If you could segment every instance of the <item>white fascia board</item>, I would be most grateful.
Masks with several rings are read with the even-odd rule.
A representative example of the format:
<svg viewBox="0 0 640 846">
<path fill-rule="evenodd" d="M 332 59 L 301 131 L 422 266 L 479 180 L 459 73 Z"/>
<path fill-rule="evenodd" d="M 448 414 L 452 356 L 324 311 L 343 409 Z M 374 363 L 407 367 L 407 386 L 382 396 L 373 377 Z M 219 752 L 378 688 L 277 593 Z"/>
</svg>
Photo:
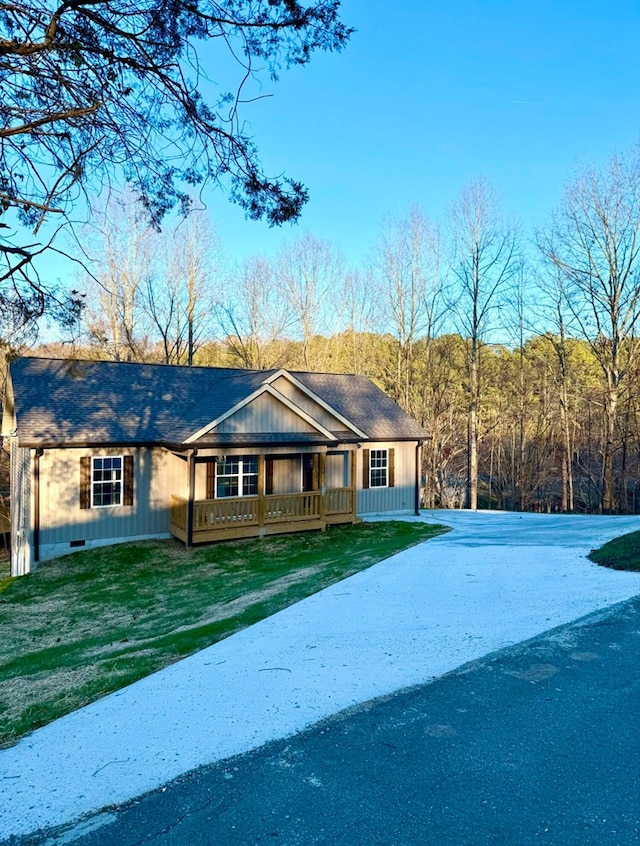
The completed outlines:
<svg viewBox="0 0 640 846">
<path fill-rule="evenodd" d="M 270 384 L 280 377 L 284 377 L 310 398 L 341 422 L 349 429 L 363 439 L 367 439 L 367 434 L 360 429 L 353 423 L 342 415 L 319 396 L 293 376 L 292 374 L 283 368 L 282 368 L 266 379 L 264 384 Z"/>
<path fill-rule="evenodd" d="M 216 419 L 187 438 L 183 443 L 193 443 L 208 433 L 225 420 L 232 416 L 245 406 L 260 396 L 267 393 L 291 410 L 306 422 L 313 427 L 329 440 L 337 441 L 337 438 L 327 429 L 269 384 L 264 384 Z"/>
</svg>

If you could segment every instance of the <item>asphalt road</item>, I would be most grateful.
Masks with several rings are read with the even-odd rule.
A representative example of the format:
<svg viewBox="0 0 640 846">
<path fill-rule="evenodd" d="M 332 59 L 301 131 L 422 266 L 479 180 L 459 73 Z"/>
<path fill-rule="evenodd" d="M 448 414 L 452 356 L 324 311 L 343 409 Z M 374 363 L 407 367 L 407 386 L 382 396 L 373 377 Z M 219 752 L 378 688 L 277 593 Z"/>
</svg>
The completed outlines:
<svg viewBox="0 0 640 846">
<path fill-rule="evenodd" d="M 155 792 L 121 807 L 109 809 L 73 827 L 15 843 L 88 846 L 179 845 L 248 846 L 252 844 L 347 846 L 526 846 L 545 843 L 554 846 L 629 846 L 640 843 L 640 597 L 468 665 L 429 684 L 364 705 L 326 721 L 294 737 L 192 773 Z"/>
</svg>

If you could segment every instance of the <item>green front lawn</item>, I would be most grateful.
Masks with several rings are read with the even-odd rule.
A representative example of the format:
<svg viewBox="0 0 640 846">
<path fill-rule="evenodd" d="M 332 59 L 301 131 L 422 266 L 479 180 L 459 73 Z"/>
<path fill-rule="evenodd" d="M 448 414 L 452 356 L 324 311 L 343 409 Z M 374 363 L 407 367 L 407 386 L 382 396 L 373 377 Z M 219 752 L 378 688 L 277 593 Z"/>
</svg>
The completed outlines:
<svg viewBox="0 0 640 846">
<path fill-rule="evenodd" d="M 616 538 L 606 543 L 600 548 L 591 552 L 588 557 L 597 564 L 619 570 L 640 571 L 640 532 L 636 531 Z"/>
<path fill-rule="evenodd" d="M 415 522 L 392 521 L 333 527 L 323 532 L 275 536 L 261 540 L 232 541 L 189 550 L 177 541 L 150 541 L 84 551 L 45 563 L 37 573 L 11 580 L 0 571 L 0 744 L 9 744 L 31 730 L 203 648 L 397 552 L 446 531 L 445 527 Z"/>
</svg>

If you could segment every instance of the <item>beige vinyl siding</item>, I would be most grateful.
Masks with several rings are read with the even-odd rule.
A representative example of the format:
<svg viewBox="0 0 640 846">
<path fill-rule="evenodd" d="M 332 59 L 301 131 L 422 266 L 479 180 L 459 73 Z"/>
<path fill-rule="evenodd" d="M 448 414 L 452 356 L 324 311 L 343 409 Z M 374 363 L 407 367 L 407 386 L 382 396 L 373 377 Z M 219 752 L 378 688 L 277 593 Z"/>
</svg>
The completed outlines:
<svg viewBox="0 0 640 846">
<path fill-rule="evenodd" d="M 350 453 L 346 451 L 337 453 L 327 454 L 325 476 L 326 484 L 326 488 L 330 489 L 335 488 L 341 488 L 349 486 L 349 469 Z"/>
<path fill-rule="evenodd" d="M 25 575 L 35 568 L 33 557 L 32 500 L 31 479 L 32 457 L 31 450 L 18 447 L 18 437 L 12 437 L 10 441 L 10 455 L 12 487 L 10 492 L 11 496 L 11 576 Z"/>
<path fill-rule="evenodd" d="M 292 446 L 284 446 L 265 449 L 258 448 L 207 450 L 198 450 L 198 459 L 237 455 L 242 456 L 256 456 L 260 454 L 273 458 L 273 494 L 297 493 L 301 491 L 302 483 L 302 472 L 301 455 L 307 453 L 319 453 L 327 451 L 312 447 L 295 447 L 296 455 L 292 455 Z M 351 457 L 351 450 L 346 449 L 336 453 L 328 453 L 326 457 L 326 488 L 340 488 L 349 486 L 349 480 Z M 206 499 L 206 465 L 200 461 L 196 465 L 195 500 Z M 187 497 L 187 463 L 180 462 L 184 476 L 180 480 L 180 487 L 174 487 L 171 492 Z"/>
<path fill-rule="evenodd" d="M 162 480 L 162 484 L 166 498 L 168 504 L 172 495 L 184 497 L 188 497 L 188 462 L 186 453 L 180 455 L 172 453 L 162 453 L 165 459 L 164 463 L 157 459 L 157 464 L 161 466 Z"/>
<path fill-rule="evenodd" d="M 363 450 L 358 450 L 357 482 L 357 513 L 362 514 L 394 511 L 415 510 L 415 467 L 416 441 L 413 442 L 368 442 L 363 446 L 367 449 L 373 450 L 380 449 L 394 449 L 395 479 L 394 487 L 386 487 L 363 489 L 362 483 L 363 471 Z"/>
<path fill-rule="evenodd" d="M 269 455 L 274 457 L 273 466 L 273 494 L 299 493 L 302 488 L 302 477 L 301 460 L 299 456 L 293 456 L 289 454 L 281 458 L 270 451 Z M 198 463 L 196 469 L 195 500 L 206 499 L 206 465 Z M 250 456 L 259 454 L 248 450 L 237 454 Z M 226 455 L 232 454 L 227 451 Z"/>
<path fill-rule="evenodd" d="M 273 387 L 293 402 L 316 421 L 329 430 L 344 430 L 346 425 L 287 379 L 281 376 L 276 381 L 272 383 Z"/>
<path fill-rule="evenodd" d="M 299 493 L 302 489 L 302 472 L 301 461 L 299 457 L 281 458 L 276 458 L 273 462 L 273 494 L 281 494 Z"/>
<path fill-rule="evenodd" d="M 210 434 L 217 433 L 304 433 L 318 431 L 292 410 L 267 393 L 263 394 L 238 410 L 235 414 L 221 422 Z"/>
<path fill-rule="evenodd" d="M 136 449 L 109 448 L 92 450 L 81 449 L 45 450 L 40 460 L 40 541 L 42 546 L 68 543 L 72 541 L 97 541 L 104 539 L 136 537 L 168 533 L 170 495 L 184 489 L 182 475 L 186 482 L 186 464 L 164 450 L 144 448 Z M 118 506 L 103 508 L 80 509 L 80 457 L 87 456 L 132 455 L 134 460 L 134 506 Z"/>
<path fill-rule="evenodd" d="M 202 463 L 196 463 L 195 470 L 195 483 L 194 500 L 205 500 L 207 497 L 206 474 L 206 465 Z M 185 463 L 184 471 L 187 484 L 184 494 L 178 494 L 188 498 L 188 469 Z M 202 457 L 203 452 L 199 452 L 197 456 Z"/>
</svg>

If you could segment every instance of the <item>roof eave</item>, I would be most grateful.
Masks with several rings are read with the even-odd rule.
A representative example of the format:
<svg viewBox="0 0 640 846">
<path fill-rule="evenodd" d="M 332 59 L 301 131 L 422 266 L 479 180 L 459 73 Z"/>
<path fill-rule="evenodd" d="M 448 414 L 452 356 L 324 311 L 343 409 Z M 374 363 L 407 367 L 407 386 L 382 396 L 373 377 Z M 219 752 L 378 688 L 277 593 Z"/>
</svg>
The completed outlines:
<svg viewBox="0 0 640 846">
<path fill-rule="evenodd" d="M 283 447 L 300 445 L 313 446 L 338 446 L 342 444 L 351 444 L 385 442 L 421 442 L 432 439 L 432 435 L 426 434 L 422 436 L 402 436 L 367 438 L 349 437 L 334 437 L 330 439 L 308 439 L 303 436 L 294 440 L 275 441 L 257 437 L 253 440 L 234 443 L 230 441 L 224 442 L 215 439 L 196 442 L 181 442 L 168 439 L 120 440 L 113 441 L 97 440 L 48 440 L 18 439 L 18 447 L 26 449 L 89 449 L 148 448 L 158 447 L 176 451 L 185 451 L 193 449 L 257 447 Z"/>
<path fill-rule="evenodd" d="M 89 440 L 22 440 L 18 436 L 18 447 L 28 449 L 34 448 L 47 449 L 72 449 L 76 448 L 80 449 L 87 448 L 99 449 L 114 448 L 127 448 L 150 447 L 162 445 L 159 441 L 151 440 L 111 440 L 107 441 Z"/>
</svg>

